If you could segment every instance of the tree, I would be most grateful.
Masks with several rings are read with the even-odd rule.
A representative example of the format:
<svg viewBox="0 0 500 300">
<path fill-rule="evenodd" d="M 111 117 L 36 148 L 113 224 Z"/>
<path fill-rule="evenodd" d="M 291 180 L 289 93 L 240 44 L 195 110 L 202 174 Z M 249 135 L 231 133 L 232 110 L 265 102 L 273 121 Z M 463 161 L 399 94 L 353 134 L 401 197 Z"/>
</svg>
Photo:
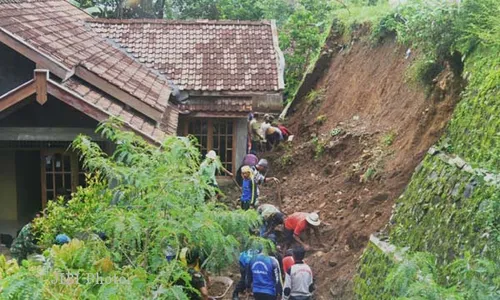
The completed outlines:
<svg viewBox="0 0 500 300">
<path fill-rule="evenodd" d="M 40 244 L 47 249 L 44 253 L 45 261 L 42 265 L 29 262 L 0 282 L 0 298 L 57 299 L 110 299 L 138 299 L 142 298 L 187 299 L 185 293 L 189 288 L 190 276 L 186 268 L 178 260 L 166 261 L 164 251 L 170 248 L 178 255 L 182 247 L 199 250 L 206 259 L 202 266 L 217 272 L 235 261 L 241 245 L 250 241 L 249 229 L 258 225 L 256 211 L 230 211 L 223 205 L 216 202 L 204 203 L 205 191 L 212 189 L 198 171 L 200 154 L 189 138 L 168 137 L 161 146 L 153 146 L 129 132 L 122 132 L 120 122 L 113 120 L 99 126 L 98 130 L 107 138 L 116 144 L 116 151 L 109 156 L 87 137 L 79 136 L 73 143 L 73 148 L 81 154 L 86 169 L 94 174 L 88 178 L 87 187 L 79 188 L 67 204 L 61 199 L 49 202 L 44 217 L 36 220 L 34 227 L 40 238 Z M 86 280 L 79 280 L 68 287 L 64 282 L 57 282 L 57 274 L 96 274 L 108 281 L 113 277 L 124 278 L 129 284 L 110 284 L 96 285 Z M 68 246 L 51 246 L 58 233 L 64 233 L 75 239 Z M 94 232 L 102 232 L 110 238 L 106 243 L 93 236 Z"/>
</svg>

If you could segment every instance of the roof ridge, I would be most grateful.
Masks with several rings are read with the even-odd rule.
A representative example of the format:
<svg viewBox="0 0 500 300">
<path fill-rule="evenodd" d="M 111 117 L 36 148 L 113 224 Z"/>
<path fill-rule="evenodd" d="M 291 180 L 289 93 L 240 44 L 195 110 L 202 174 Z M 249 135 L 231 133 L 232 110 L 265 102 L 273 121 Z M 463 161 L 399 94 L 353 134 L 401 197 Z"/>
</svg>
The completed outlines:
<svg viewBox="0 0 500 300">
<path fill-rule="evenodd" d="M 174 24 L 197 25 L 201 24 L 222 25 L 252 25 L 256 26 L 265 25 L 271 25 L 271 20 L 260 20 L 256 21 L 242 20 L 215 20 L 203 19 L 183 20 L 161 19 L 113 19 L 97 18 L 87 19 L 86 22 L 89 23 L 119 24 Z"/>
</svg>

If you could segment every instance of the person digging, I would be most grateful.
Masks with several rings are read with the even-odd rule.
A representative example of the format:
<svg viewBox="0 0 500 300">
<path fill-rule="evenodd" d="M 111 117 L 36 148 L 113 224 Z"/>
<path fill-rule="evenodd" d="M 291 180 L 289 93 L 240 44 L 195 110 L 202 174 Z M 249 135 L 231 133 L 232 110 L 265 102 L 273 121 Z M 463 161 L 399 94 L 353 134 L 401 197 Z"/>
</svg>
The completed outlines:
<svg viewBox="0 0 500 300">
<path fill-rule="evenodd" d="M 274 233 L 274 229 L 278 226 L 284 223 L 285 215 L 275 206 L 271 204 L 261 204 L 257 209 L 258 214 L 261 216 L 263 223 L 262 227 L 260 229 L 260 237 L 268 237 L 270 234 Z"/>
<path fill-rule="evenodd" d="M 321 241 L 318 227 L 321 222 L 317 213 L 296 212 L 286 218 L 284 223 L 285 225 L 284 233 L 286 246 L 285 249 L 288 249 L 294 241 L 301 245 L 306 251 L 311 250 L 310 244 L 312 240 L 310 230 L 314 231 L 315 236 L 319 243 L 321 247 L 325 247 Z M 299 236 L 305 231 L 309 237 L 309 244 L 305 243 Z"/>
</svg>

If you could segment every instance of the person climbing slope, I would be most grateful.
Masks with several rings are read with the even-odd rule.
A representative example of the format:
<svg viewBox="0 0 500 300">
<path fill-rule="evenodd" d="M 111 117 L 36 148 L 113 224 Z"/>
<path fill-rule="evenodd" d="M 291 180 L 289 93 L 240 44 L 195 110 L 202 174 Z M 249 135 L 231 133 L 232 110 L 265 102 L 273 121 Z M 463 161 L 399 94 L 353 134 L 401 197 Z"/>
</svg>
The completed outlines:
<svg viewBox="0 0 500 300">
<path fill-rule="evenodd" d="M 287 248 L 295 241 L 305 248 L 305 250 L 311 249 L 310 245 L 309 245 L 301 240 L 300 236 L 305 230 L 309 236 L 309 242 L 311 242 L 311 236 L 310 231 L 313 230 L 316 237 L 320 245 L 323 246 L 320 237 L 318 227 L 321 222 L 317 213 L 296 212 L 289 216 L 285 220 L 285 229 L 284 233 Z"/>
<path fill-rule="evenodd" d="M 241 206 L 242 210 L 248 210 L 251 206 L 254 207 L 256 202 L 257 196 L 257 186 L 254 180 L 252 170 L 249 166 L 244 166 L 242 169 L 242 175 L 243 179 L 241 197 L 240 196 Z"/>
<path fill-rule="evenodd" d="M 307 264 L 303 262 L 305 255 L 305 250 L 301 245 L 293 249 L 293 257 L 295 262 L 286 272 L 285 276 L 284 295 L 283 300 L 309 300 L 312 298 L 312 294 L 314 290 L 314 285 L 313 274 L 311 268 Z"/>
</svg>

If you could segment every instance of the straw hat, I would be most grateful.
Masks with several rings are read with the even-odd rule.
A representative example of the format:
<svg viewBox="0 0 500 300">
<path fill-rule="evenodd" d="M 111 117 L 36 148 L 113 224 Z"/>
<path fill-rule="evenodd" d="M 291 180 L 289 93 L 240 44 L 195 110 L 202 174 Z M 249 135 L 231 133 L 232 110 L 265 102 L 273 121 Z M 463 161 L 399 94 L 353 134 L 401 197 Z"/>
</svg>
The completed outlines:
<svg viewBox="0 0 500 300">
<path fill-rule="evenodd" d="M 311 213 L 306 217 L 306 221 L 313 226 L 319 226 L 321 222 L 317 213 Z"/>
</svg>

